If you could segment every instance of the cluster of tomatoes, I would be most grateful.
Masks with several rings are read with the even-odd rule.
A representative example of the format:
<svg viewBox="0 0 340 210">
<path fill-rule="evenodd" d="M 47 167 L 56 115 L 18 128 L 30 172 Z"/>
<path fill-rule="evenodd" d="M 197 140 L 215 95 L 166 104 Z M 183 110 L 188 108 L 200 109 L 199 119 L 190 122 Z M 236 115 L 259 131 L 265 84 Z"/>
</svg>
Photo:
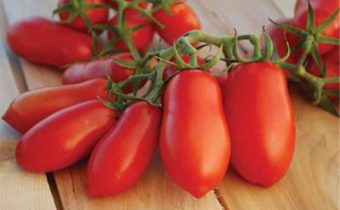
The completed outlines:
<svg viewBox="0 0 340 210">
<path fill-rule="evenodd" d="M 330 16 L 339 9 L 339 1 L 335 0 L 331 0 L 326 2 L 321 0 L 309 0 L 314 12 L 314 24 L 316 25 L 310 28 L 315 37 L 321 41 L 317 46 L 317 51 L 319 55 L 316 55 L 315 51 L 309 54 L 303 64 L 308 72 L 314 75 L 327 78 L 334 77 L 339 77 L 339 41 L 335 44 L 331 44 L 328 42 L 323 42 L 321 36 L 331 37 L 329 38 L 339 39 L 340 35 L 339 31 L 340 29 L 338 13 L 334 20 L 321 30 L 318 29 L 325 23 Z M 286 44 L 287 40 L 292 52 L 286 62 L 290 64 L 297 64 L 303 53 L 303 47 L 300 42 L 305 40 L 306 33 L 299 36 L 293 33 L 289 30 L 284 34 L 284 29 L 274 24 L 273 24 L 268 27 L 268 32 L 272 38 L 279 56 L 284 56 L 286 52 Z M 276 21 L 279 23 L 298 28 L 305 32 L 310 29 L 306 27 L 308 16 L 308 1 L 304 0 L 297 0 L 295 6 L 294 17 Z M 330 84 L 326 84 L 324 87 L 329 99 L 336 102 L 339 98 L 340 82 L 335 82 Z M 287 71 L 286 73 L 288 77 L 291 72 Z M 295 47 L 300 44 L 300 49 Z"/>
<path fill-rule="evenodd" d="M 7 37 L 10 48 L 20 56 L 30 61 L 57 67 L 68 66 L 63 75 L 63 86 L 43 88 L 27 92 L 14 99 L 3 116 L 4 121 L 23 134 L 16 148 L 16 157 L 18 164 L 28 171 L 39 172 L 49 172 L 63 169 L 89 156 L 87 168 L 87 186 L 89 196 L 101 196 L 110 195 L 124 191 L 137 182 L 158 149 L 166 171 L 177 184 L 197 198 L 204 196 L 208 191 L 216 187 L 223 178 L 230 162 L 239 173 L 247 181 L 265 186 L 271 186 L 280 180 L 286 172 L 293 157 L 295 141 L 295 126 L 294 115 L 287 88 L 286 74 L 277 65 L 266 61 L 234 64 L 227 76 L 217 77 L 212 76 L 217 70 L 179 69 L 170 65 L 161 70 L 162 75 L 155 74 L 159 80 L 150 82 L 159 84 L 160 92 L 157 105 L 149 102 L 148 98 L 139 98 L 133 94 L 134 83 L 123 86 L 122 92 L 111 92 L 116 84 L 138 76 L 139 72 L 132 68 L 129 61 L 136 61 L 140 52 L 144 53 L 152 42 L 154 29 L 164 41 L 172 45 L 177 38 L 193 29 L 200 29 L 200 23 L 197 17 L 187 4 L 179 1 L 147 1 L 61 0 L 56 11 L 60 15 L 61 22 L 40 18 L 28 19 L 10 26 Z M 97 50 L 108 52 L 107 46 L 120 52 L 104 58 L 100 57 L 85 63 L 75 63 L 87 61 L 95 55 Z M 204 65 L 205 60 L 182 54 L 182 61 Z M 284 39 L 274 35 L 273 40 L 279 54 L 283 52 L 280 44 Z M 105 30 L 107 34 L 108 42 L 102 44 L 95 38 Z M 306 14 L 307 8 L 302 5 L 296 14 Z M 327 60 L 327 73 L 332 58 L 327 54 L 323 54 Z M 138 80 L 140 86 L 147 84 L 146 80 Z M 283 38 L 279 28 L 272 28 Z M 300 15 L 295 15 L 296 22 L 300 23 Z M 117 12 L 109 19 L 111 10 Z M 177 61 L 166 60 L 166 65 Z M 153 73 L 148 71 L 141 72 L 147 75 Z M 316 13 L 319 4 L 314 3 Z M 114 26 L 106 31 L 108 25 Z M 137 57 L 133 49 L 138 50 Z M 122 100 L 124 104 L 117 103 Z"/>
</svg>

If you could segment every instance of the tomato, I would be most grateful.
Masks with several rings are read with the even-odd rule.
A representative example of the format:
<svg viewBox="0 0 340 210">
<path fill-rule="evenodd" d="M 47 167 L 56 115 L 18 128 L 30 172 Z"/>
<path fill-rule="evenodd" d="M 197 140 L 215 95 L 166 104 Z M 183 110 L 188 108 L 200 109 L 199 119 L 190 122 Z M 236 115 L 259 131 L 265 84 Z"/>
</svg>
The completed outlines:
<svg viewBox="0 0 340 210">
<path fill-rule="evenodd" d="M 37 172 L 47 172 L 59 170 L 69 166 L 84 158 L 87 154 L 88 155 L 97 142 L 114 124 L 114 117 L 115 111 L 105 107 L 98 99 L 77 104 L 73 106 L 64 109 L 53 114 L 41 121 L 33 127 L 25 134 L 21 137 L 16 148 L 16 159 L 19 165 L 28 171 Z"/>
<path fill-rule="evenodd" d="M 135 74 L 135 70 L 122 67 L 117 64 L 113 61 L 114 58 L 118 59 L 127 60 L 133 60 L 132 55 L 127 52 L 125 53 L 120 53 L 115 55 L 111 58 L 104 59 L 92 61 L 88 63 L 76 64 L 66 69 L 63 75 L 63 83 L 66 84 L 78 83 L 84 81 L 95 78 L 106 78 L 108 74 L 113 81 L 117 83 L 127 79 L 131 75 Z M 124 89 L 125 92 L 131 92 L 133 88 L 133 84 L 128 84 Z"/>
<path fill-rule="evenodd" d="M 143 27 L 136 30 L 132 33 L 132 39 L 133 43 L 137 49 L 138 50 L 142 52 L 146 52 L 148 48 L 151 44 L 153 40 L 154 34 L 154 30 L 148 19 L 144 17 L 134 10 L 128 9 L 129 10 L 125 10 L 125 24 L 127 28 L 137 27 L 139 26 L 143 26 Z M 123 40 L 119 40 L 115 45 L 116 48 L 124 50 L 127 50 L 128 48 L 124 42 Z M 117 21 L 117 16 L 114 16 L 113 18 L 109 20 L 109 24 L 113 26 L 116 25 Z M 114 38 L 112 33 L 108 33 L 108 38 L 110 39 Z"/>
<path fill-rule="evenodd" d="M 160 9 L 156 11 L 153 15 L 165 28 L 161 28 L 158 26 L 154 25 L 154 27 L 157 32 L 164 41 L 170 45 L 172 45 L 174 41 L 182 35 L 192 30 L 196 29 L 201 30 L 201 24 L 198 18 L 195 13 L 190 6 L 185 3 L 179 4 L 170 6 L 171 13 L 169 16 L 164 9 Z"/>
<path fill-rule="evenodd" d="M 340 66 L 339 61 L 339 47 L 337 46 L 330 52 L 326 54 L 321 57 L 323 64 L 325 64 L 325 71 L 326 69 L 325 76 L 326 78 L 331 77 L 339 77 L 339 70 Z M 316 64 L 313 60 L 314 59 L 310 59 L 306 67 L 307 71 L 311 73 L 316 76 L 320 76 L 320 72 Z M 325 84 L 324 89 L 331 90 L 339 91 L 340 89 L 340 83 L 328 83 L 330 84 Z M 340 98 L 338 96 L 328 96 L 331 100 L 335 101 Z"/>
<path fill-rule="evenodd" d="M 10 26 L 7 32 L 7 41 L 11 49 L 18 55 L 29 61 L 41 64 L 45 64 L 58 67 L 75 62 L 91 59 L 93 47 L 91 39 L 89 36 L 75 31 L 54 21 L 40 17 L 33 17 L 16 23 Z"/>
<path fill-rule="evenodd" d="M 271 38 L 273 42 L 275 49 L 277 53 L 280 58 L 285 56 L 286 54 L 286 42 L 288 42 L 291 51 L 297 43 L 297 40 L 293 39 L 294 40 L 289 40 L 285 38 L 285 35 L 283 30 L 279 27 L 274 24 L 272 24 L 268 26 L 267 31 Z M 286 63 L 292 64 L 296 64 L 298 61 L 302 53 L 302 50 L 298 50 L 293 53 L 292 51 L 288 59 L 287 58 Z M 276 22 L 286 24 L 290 24 L 292 20 L 290 19 L 283 19 Z M 264 41 L 263 39 L 262 45 L 264 46 Z"/>
<path fill-rule="evenodd" d="M 107 22 L 108 18 L 109 12 L 107 8 L 85 9 L 84 7 L 88 6 L 92 6 L 96 5 L 100 6 L 106 5 L 106 2 L 103 0 L 83 0 L 81 4 L 78 1 L 78 5 L 74 8 L 75 12 L 77 12 L 77 10 L 82 10 L 88 18 L 90 21 L 92 25 L 100 23 L 104 23 Z M 88 28 L 84 20 L 78 14 L 75 19 L 70 23 L 68 25 L 72 28 L 78 31 L 84 32 L 88 32 Z M 70 14 L 70 12 L 62 12 L 58 14 L 60 19 L 60 20 L 65 21 L 69 18 Z M 68 5 L 72 4 L 72 0 L 59 0 L 58 5 L 59 8 Z"/>
<path fill-rule="evenodd" d="M 161 113 L 159 109 L 150 105 L 145 102 L 138 102 L 129 106 L 123 113 L 115 125 L 97 144 L 90 157 L 87 169 L 87 176 L 88 194 L 91 196 L 102 196 L 109 195 L 121 192 L 127 189 L 137 181 L 144 171 L 151 160 L 158 145 L 159 129 L 160 125 Z"/>
<path fill-rule="evenodd" d="M 328 1 L 320 0 L 309 0 L 313 8 L 318 8 L 324 10 L 331 11 L 335 11 L 335 9 L 339 7 L 339 0 L 326 0 Z M 308 1 L 306 0 L 297 0 L 295 4 L 294 10 L 295 14 L 307 9 Z"/>
<path fill-rule="evenodd" d="M 2 117 L 4 121 L 5 121 L 18 131 L 23 134 L 41 120 L 55 112 L 69 106 L 85 101 L 95 99 L 99 97 L 106 99 L 108 98 L 106 88 L 106 81 L 102 79 L 95 79 L 83 83 L 77 84 L 43 88 L 33 90 L 20 95 L 13 100 L 5 113 Z"/>
<path fill-rule="evenodd" d="M 286 80 L 283 71 L 273 64 L 263 62 L 261 63 L 240 64 L 229 72 L 227 83 L 223 90 L 224 100 L 224 109 L 226 118 L 229 125 L 231 144 L 231 163 L 243 178 L 250 182 L 262 185 L 268 187 L 279 181 L 285 174 L 292 159 L 295 145 L 295 126 L 294 115 L 287 88 Z"/>
<path fill-rule="evenodd" d="M 332 0 L 326 3 L 319 1 L 315 1 L 314 6 L 315 23 L 317 27 L 318 26 L 321 25 L 329 16 L 339 8 L 339 5 L 337 5 L 336 1 Z M 304 29 L 306 28 L 307 16 L 308 13 L 306 8 L 302 9 L 299 9 L 294 18 L 293 17 L 292 25 L 296 27 Z M 340 36 L 339 32 L 340 28 L 339 21 L 339 14 L 336 19 L 322 32 L 322 35 L 335 38 L 339 38 Z M 324 54 L 328 52 L 334 48 L 334 46 L 335 45 L 319 43 L 319 50 L 320 54 Z M 296 40 L 298 38 L 296 37 L 295 37 Z"/>
<path fill-rule="evenodd" d="M 198 70 L 187 70 L 176 75 L 169 83 L 166 88 L 164 98 L 164 110 L 161 129 L 160 144 L 160 153 L 162 161 L 166 170 L 174 181 L 181 187 L 196 197 L 200 198 L 217 185 L 221 181 L 224 176 L 229 163 L 230 151 L 229 133 L 226 121 L 224 115 L 220 88 L 217 80 L 208 73 Z"/>
</svg>

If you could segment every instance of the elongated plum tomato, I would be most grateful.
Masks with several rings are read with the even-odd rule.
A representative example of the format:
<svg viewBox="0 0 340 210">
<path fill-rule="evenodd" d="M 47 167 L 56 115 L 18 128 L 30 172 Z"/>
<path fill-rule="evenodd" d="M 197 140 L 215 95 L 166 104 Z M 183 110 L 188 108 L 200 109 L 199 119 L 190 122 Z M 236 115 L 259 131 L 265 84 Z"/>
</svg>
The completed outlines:
<svg viewBox="0 0 340 210">
<path fill-rule="evenodd" d="M 84 9 L 85 7 L 92 6 L 103 6 L 107 3 L 103 0 L 85 0 L 81 2 L 83 3 L 78 3 L 79 7 L 80 8 L 73 8 L 76 10 L 80 10 L 84 11 L 85 14 L 89 20 L 92 25 L 94 24 L 103 23 L 107 22 L 109 14 L 108 8 L 100 8 Z M 70 26 L 70 27 L 78 31 L 85 32 L 89 31 L 88 30 L 87 26 L 83 18 L 81 18 L 78 14 L 73 21 L 67 24 Z M 68 20 L 69 16 L 70 16 L 70 12 L 61 12 L 57 15 L 59 15 L 60 20 L 64 21 Z M 71 0 L 59 0 L 58 5 L 59 8 L 68 5 L 73 1 Z"/>
<path fill-rule="evenodd" d="M 90 157 L 87 169 L 87 176 L 88 194 L 91 196 L 102 196 L 109 195 L 121 192 L 134 184 L 142 174 L 154 155 L 155 150 L 158 144 L 159 130 L 161 117 L 161 113 L 159 109 L 150 105 L 145 102 L 138 102 L 129 106 L 123 113 L 115 125 L 100 141 L 96 146 Z"/>
<path fill-rule="evenodd" d="M 190 6 L 185 3 L 179 3 L 181 4 L 171 5 L 170 8 L 171 14 L 167 14 L 167 12 L 163 9 L 159 9 L 152 15 L 165 27 L 161 28 L 154 24 L 154 28 L 163 40 L 171 46 L 175 40 L 185 33 L 195 29 L 200 30 L 201 28 L 201 24 L 198 18 L 195 13 Z"/>
<path fill-rule="evenodd" d="M 85 34 L 80 33 L 52 20 L 40 17 L 34 17 L 17 22 L 10 26 L 7 32 L 7 42 L 10 48 L 18 55 L 29 61 L 42 64 L 58 67 L 79 61 L 87 60 L 92 58 L 93 47 L 91 37 Z"/>
<path fill-rule="evenodd" d="M 259 63 L 241 64 L 237 66 L 229 73 L 226 85 L 224 87 L 224 107 L 225 115 L 229 125 L 231 141 L 231 160 L 232 164 L 242 177 L 248 181 L 268 187 L 279 181 L 285 174 L 292 159 L 295 145 L 295 124 L 293 111 L 288 93 L 286 81 L 283 71 L 273 64 L 263 62 Z"/>
<path fill-rule="evenodd" d="M 164 98 L 164 110 L 162 122 L 160 142 L 160 155 L 166 170 L 174 181 L 181 187 L 196 197 L 200 198 L 217 185 L 222 179 L 228 166 L 230 154 L 229 132 L 224 115 L 220 88 L 216 79 L 208 73 L 198 70 L 189 70 L 180 73 L 173 77 L 166 88 Z"/>
<path fill-rule="evenodd" d="M 133 61 L 132 55 L 127 52 L 122 52 L 124 53 L 119 53 L 109 58 L 97 60 L 92 61 L 88 63 L 76 64 L 66 69 L 63 75 L 63 83 L 68 84 L 77 83 L 91 79 L 98 78 L 107 78 L 108 75 L 113 81 L 117 83 L 127 79 L 128 77 L 136 72 L 134 69 L 130 69 L 122 67 L 115 63 L 112 59 L 118 59 L 126 61 Z M 127 92 L 131 92 L 133 88 L 133 84 L 128 84 L 130 85 L 125 86 L 124 91 Z"/>
<path fill-rule="evenodd" d="M 76 84 L 42 88 L 33 90 L 20 95 L 13 100 L 2 117 L 2 119 L 12 126 L 14 128 L 21 133 L 25 133 L 27 131 L 37 123 L 51 114 L 69 106 L 82 102 L 95 99 L 99 97 L 105 99 L 109 98 L 106 89 L 106 81 L 103 79 L 95 79 L 82 83 Z"/>
<path fill-rule="evenodd" d="M 33 127 L 25 134 L 21 138 L 16 148 L 16 159 L 19 165 L 28 171 L 37 172 L 49 172 L 59 170 L 69 166 L 84 158 L 87 154 L 88 155 L 98 141 L 113 125 L 115 121 L 114 118 L 115 111 L 106 107 L 98 100 L 90 100 L 64 109 L 53 114 L 41 121 Z"/>
</svg>

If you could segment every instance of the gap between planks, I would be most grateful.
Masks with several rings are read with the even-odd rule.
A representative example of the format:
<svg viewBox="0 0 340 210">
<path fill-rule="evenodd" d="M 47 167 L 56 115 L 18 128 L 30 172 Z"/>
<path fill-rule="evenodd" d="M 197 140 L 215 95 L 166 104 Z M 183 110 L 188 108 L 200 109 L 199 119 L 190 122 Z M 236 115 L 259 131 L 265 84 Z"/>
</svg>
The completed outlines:
<svg viewBox="0 0 340 210">
<path fill-rule="evenodd" d="M 21 93 L 25 92 L 29 89 L 28 88 L 19 57 L 14 54 L 9 50 L 8 49 L 6 39 L 6 32 L 8 28 L 8 22 L 4 9 L 3 1 L 1 0 L 0 3 L 0 21 L 1 35 L 0 33 L 1 40 L 4 44 L 5 48 L 5 53 L 9 62 L 10 68 L 14 78 L 16 86 L 20 94 Z M 63 210 L 62 205 L 57 186 L 55 182 L 54 175 L 50 173 L 49 172 L 46 176 L 48 183 L 54 202 L 55 205 L 58 210 Z"/>
</svg>

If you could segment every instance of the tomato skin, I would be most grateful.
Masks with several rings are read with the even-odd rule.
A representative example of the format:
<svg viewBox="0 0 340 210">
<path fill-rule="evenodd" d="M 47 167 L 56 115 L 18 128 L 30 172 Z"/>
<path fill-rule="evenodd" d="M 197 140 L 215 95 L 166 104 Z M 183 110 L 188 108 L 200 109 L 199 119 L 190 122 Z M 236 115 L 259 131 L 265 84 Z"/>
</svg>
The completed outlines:
<svg viewBox="0 0 340 210">
<path fill-rule="evenodd" d="M 172 45 L 175 40 L 185 33 L 195 29 L 200 30 L 201 28 L 201 24 L 199 19 L 195 13 L 190 6 L 185 3 L 169 6 L 172 13 L 170 16 L 162 9 L 157 10 L 153 15 L 164 27 L 163 29 L 154 24 L 154 28 L 161 37 L 167 44 Z"/>
<path fill-rule="evenodd" d="M 76 64 L 66 69 L 63 75 L 63 84 L 70 84 L 82 82 L 90 79 L 97 78 L 107 78 L 108 74 L 112 80 L 117 83 L 127 79 L 131 75 L 135 74 L 135 70 L 122 67 L 115 63 L 112 59 L 119 59 L 123 60 L 132 61 L 133 59 L 131 54 L 127 52 L 123 52 L 115 55 L 113 57 L 105 59 L 92 61 L 88 63 Z M 129 84 L 124 88 L 124 92 L 131 92 L 133 88 L 133 84 Z M 145 81 L 141 83 L 145 83 Z"/>
<path fill-rule="evenodd" d="M 115 194 L 124 191 L 137 182 L 151 160 L 158 145 L 159 130 L 161 117 L 161 111 L 157 108 L 152 106 L 145 102 L 138 102 L 129 106 L 123 113 L 113 128 L 102 138 L 93 151 L 90 158 L 87 169 L 87 176 L 88 194 L 91 196 L 103 196 Z"/>
<path fill-rule="evenodd" d="M 108 98 L 108 94 L 106 90 L 106 81 L 103 79 L 95 79 L 83 83 L 77 84 L 42 88 L 26 92 L 20 95 L 13 100 L 2 117 L 2 119 L 12 126 L 14 128 L 21 133 L 25 133 L 26 132 L 37 123 L 51 114 L 69 106 L 82 102 L 95 99 L 99 97 L 106 99 Z"/>
<path fill-rule="evenodd" d="M 274 24 L 272 24 L 268 26 L 267 31 L 271 38 L 274 44 L 275 49 L 278 54 L 279 57 L 284 57 L 286 54 L 286 42 L 288 42 L 291 51 L 296 44 L 297 44 L 297 40 L 295 39 L 290 40 L 287 35 L 287 40 L 284 35 L 284 30 Z M 286 61 L 286 63 L 292 64 L 296 64 L 298 61 L 302 53 L 302 50 L 298 50 L 296 51 L 290 55 Z M 284 19 L 276 21 L 281 24 L 287 24 L 291 25 L 292 20 L 290 19 Z M 264 47 L 264 40 L 262 44 Z"/>
<path fill-rule="evenodd" d="M 329 16 L 339 8 L 339 5 L 333 0 L 329 0 L 331 1 L 313 1 L 311 2 L 314 10 L 315 20 L 315 24 L 316 26 L 320 26 Z M 306 28 L 307 16 L 308 12 L 306 7 L 302 7 L 301 9 L 297 9 L 298 11 L 293 19 L 292 24 L 293 26 L 304 29 Z M 339 19 L 339 14 L 336 19 L 322 32 L 322 35 L 331 37 L 335 38 L 339 38 L 340 36 L 339 32 L 340 28 Z M 330 51 L 334 48 L 335 45 L 327 44 L 320 43 L 318 47 L 319 47 L 319 50 L 320 54 L 324 54 Z M 289 36 L 291 40 L 295 39 L 299 39 L 293 35 L 291 35 Z"/>
<path fill-rule="evenodd" d="M 333 49 L 333 50 L 326 54 L 321 57 L 322 63 L 325 64 L 325 70 L 326 68 L 325 76 L 326 78 L 333 77 L 339 77 L 340 72 L 339 71 L 340 66 L 339 61 L 339 48 L 338 46 Z M 320 73 L 318 68 L 316 64 L 312 58 L 311 58 L 308 63 L 306 67 L 306 70 L 312 74 L 316 76 L 320 76 Z M 333 90 L 340 90 L 340 83 L 330 83 L 324 85 L 324 89 Z M 339 99 L 339 96 L 329 96 L 329 100 L 335 101 Z"/>
<path fill-rule="evenodd" d="M 127 28 L 130 28 L 139 26 L 144 25 L 143 27 L 139 29 L 134 31 L 132 34 L 132 40 L 136 48 L 141 52 L 146 52 L 153 40 L 154 34 L 154 30 L 151 24 L 152 23 L 148 23 L 148 19 L 142 16 L 137 12 L 133 10 L 129 9 L 125 11 L 125 23 Z M 116 48 L 124 50 L 128 50 L 128 49 L 127 45 L 122 41 L 124 40 L 119 40 L 115 45 Z M 109 20 L 109 24 L 114 26 L 117 22 L 117 16 L 115 16 Z M 113 38 L 113 34 L 112 33 L 108 33 L 108 39 L 112 39 Z"/>
<path fill-rule="evenodd" d="M 292 159 L 295 145 L 295 124 L 293 111 L 288 93 L 286 81 L 283 71 L 273 64 L 264 62 L 260 63 L 241 64 L 237 66 L 229 73 L 227 83 L 223 90 L 225 115 L 229 125 L 231 142 L 231 163 L 243 178 L 250 182 L 262 185 L 268 187 L 279 181 L 285 174 Z"/>
<path fill-rule="evenodd" d="M 109 13 L 108 9 L 104 8 L 98 8 L 96 9 L 87 9 L 85 13 L 89 19 L 92 25 L 93 24 L 103 23 L 107 22 Z M 87 33 L 88 29 L 86 24 L 84 20 L 78 15 L 71 23 L 67 25 L 74 29 L 78 31 Z M 107 3 L 103 0 L 86 0 L 82 3 L 87 6 L 94 5 L 104 5 Z M 60 20 L 65 21 L 69 18 L 70 13 L 68 12 L 62 12 L 58 14 L 60 19 Z M 58 5 L 59 8 L 67 5 L 72 0 L 59 0 Z"/>
<path fill-rule="evenodd" d="M 164 98 L 164 107 L 161 131 L 160 144 L 160 153 L 163 164 L 170 176 L 177 184 L 197 198 L 204 196 L 210 190 L 215 187 L 222 180 L 228 166 L 230 154 L 230 147 L 228 127 L 224 117 L 221 93 L 219 85 L 215 78 L 208 73 L 198 70 L 188 70 L 180 73 L 173 77 L 166 88 Z"/>
<path fill-rule="evenodd" d="M 41 121 L 33 127 L 25 134 L 21 137 L 16 149 L 16 159 L 19 165 L 28 171 L 37 172 L 47 172 L 59 170 L 69 166 L 75 163 L 88 155 L 97 142 L 114 123 L 114 117 L 115 111 L 107 108 L 98 100 L 90 100 L 64 109 L 53 114 Z"/>
<path fill-rule="evenodd" d="M 339 6 L 339 0 L 326 0 L 328 1 L 322 0 L 310 0 L 310 2 L 313 8 L 317 8 L 323 10 L 331 11 L 335 11 Z M 304 10 L 307 10 L 308 5 L 307 0 L 297 0 L 295 4 L 294 10 L 295 14 L 296 14 Z"/>
<path fill-rule="evenodd" d="M 33 17 L 16 23 L 10 26 L 7 32 L 7 41 L 11 49 L 18 55 L 29 61 L 41 64 L 44 64 L 57 67 L 79 61 L 83 61 L 92 58 L 92 51 L 93 47 L 91 39 L 89 36 L 75 31 L 61 24 L 45 18 L 39 17 Z"/>
</svg>

